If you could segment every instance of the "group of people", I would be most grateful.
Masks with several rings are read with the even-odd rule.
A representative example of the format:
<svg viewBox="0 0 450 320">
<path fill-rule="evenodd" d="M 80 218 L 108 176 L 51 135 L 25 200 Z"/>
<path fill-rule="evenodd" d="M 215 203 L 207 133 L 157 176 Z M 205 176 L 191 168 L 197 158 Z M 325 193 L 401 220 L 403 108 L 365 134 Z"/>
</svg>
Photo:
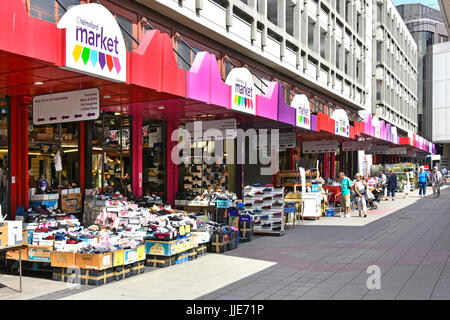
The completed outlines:
<svg viewBox="0 0 450 320">
<path fill-rule="evenodd" d="M 345 212 L 340 215 L 350 219 L 351 194 L 354 193 L 355 199 L 358 209 L 360 217 L 366 218 L 368 209 L 367 202 L 373 200 L 378 201 L 379 195 L 382 195 L 384 200 L 388 200 L 390 198 L 393 202 L 395 199 L 395 194 L 398 187 L 397 175 L 391 168 L 388 178 L 382 171 L 379 177 L 372 177 L 368 176 L 364 178 L 360 173 L 356 174 L 354 181 L 347 177 L 344 172 L 340 172 L 341 184 L 341 205 Z M 440 188 L 444 181 L 447 172 L 445 168 L 440 172 L 436 166 L 431 174 L 426 172 L 424 167 L 421 165 L 419 176 L 419 196 L 424 197 L 426 193 L 426 185 L 431 178 L 434 197 L 440 197 Z M 411 183 L 412 173 L 405 169 L 406 180 L 403 186 L 404 198 L 407 198 L 411 190 Z"/>
<path fill-rule="evenodd" d="M 431 179 L 433 194 L 436 198 L 440 196 L 440 188 L 446 180 L 447 169 L 445 168 L 442 169 L 442 174 L 438 169 L 438 167 L 434 167 L 432 173 L 427 172 L 423 166 L 421 165 L 419 175 L 419 196 L 424 197 L 426 194 L 426 188 L 427 184 Z"/>
</svg>

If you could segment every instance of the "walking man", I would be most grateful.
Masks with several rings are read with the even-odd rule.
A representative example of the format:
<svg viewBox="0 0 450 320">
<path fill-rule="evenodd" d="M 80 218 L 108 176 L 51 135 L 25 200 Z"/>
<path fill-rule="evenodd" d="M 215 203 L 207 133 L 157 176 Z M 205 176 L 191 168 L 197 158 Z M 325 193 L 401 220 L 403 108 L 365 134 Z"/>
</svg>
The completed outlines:
<svg viewBox="0 0 450 320">
<path fill-rule="evenodd" d="M 419 178 L 419 196 L 424 197 L 426 194 L 426 186 L 428 179 L 428 173 L 425 171 L 423 166 L 420 167 Z"/>
<path fill-rule="evenodd" d="M 442 175 L 440 171 L 439 171 L 437 167 L 434 167 L 434 170 L 432 176 L 432 188 L 434 197 L 436 198 L 440 196 L 440 187 L 442 183 Z"/>
<path fill-rule="evenodd" d="M 387 196 L 391 195 L 391 198 L 393 202 L 395 199 L 395 192 L 397 188 L 397 176 L 391 168 L 390 173 L 390 174 L 388 182 L 388 187 L 387 185 L 388 192 Z"/>
<path fill-rule="evenodd" d="M 344 208 L 345 218 L 349 218 L 351 217 L 350 212 L 350 193 L 352 185 L 352 181 L 347 177 L 346 176 L 344 172 L 340 172 L 341 184 L 341 207 Z M 342 214 L 341 212 L 341 216 L 342 218 Z"/>
</svg>

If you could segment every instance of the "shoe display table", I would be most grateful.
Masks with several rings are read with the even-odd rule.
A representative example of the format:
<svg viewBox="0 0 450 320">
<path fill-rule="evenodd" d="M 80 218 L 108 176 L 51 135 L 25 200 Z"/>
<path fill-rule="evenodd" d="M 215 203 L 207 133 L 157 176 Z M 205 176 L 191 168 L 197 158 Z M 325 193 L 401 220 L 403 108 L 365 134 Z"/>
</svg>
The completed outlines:
<svg viewBox="0 0 450 320">
<path fill-rule="evenodd" d="M 0 246 L 0 252 L 5 252 L 9 250 L 11 250 L 18 249 L 19 255 L 19 269 L 18 267 L 19 273 L 19 288 L 18 292 L 21 293 L 22 293 L 22 251 L 21 249 L 22 245 L 16 245 L 12 246 Z M 6 256 L 5 254 L 5 258 L 6 260 Z"/>
</svg>

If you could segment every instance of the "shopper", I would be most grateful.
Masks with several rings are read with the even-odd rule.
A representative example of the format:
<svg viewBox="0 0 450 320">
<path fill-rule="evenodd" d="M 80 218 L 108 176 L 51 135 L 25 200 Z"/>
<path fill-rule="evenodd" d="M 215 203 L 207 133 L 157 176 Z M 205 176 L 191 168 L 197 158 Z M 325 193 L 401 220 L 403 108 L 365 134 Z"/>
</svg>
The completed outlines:
<svg viewBox="0 0 450 320">
<path fill-rule="evenodd" d="M 347 177 L 346 176 L 344 172 L 340 172 L 341 184 L 341 205 L 344 210 L 345 215 L 346 219 L 351 217 L 350 212 L 350 193 L 352 185 L 352 184 L 351 180 Z M 341 216 L 342 218 L 342 214 L 341 212 Z"/>
<path fill-rule="evenodd" d="M 419 196 L 424 197 L 426 194 L 426 186 L 428 179 L 428 173 L 425 171 L 423 166 L 420 167 L 419 178 Z"/>
<path fill-rule="evenodd" d="M 382 190 L 383 196 L 383 200 L 388 200 L 387 197 L 387 192 L 386 187 L 387 181 L 386 174 L 385 176 L 384 172 L 380 172 L 380 178 L 379 183 L 380 187 Z"/>
<path fill-rule="evenodd" d="M 403 185 L 404 196 L 405 200 L 409 194 L 411 190 L 410 177 L 410 175 L 407 169 L 404 169 L 404 172 L 406 176 L 406 180 L 404 186 Z"/>
<path fill-rule="evenodd" d="M 362 212 L 364 212 L 364 218 L 368 217 L 367 216 L 367 210 L 366 197 L 367 185 L 366 181 L 363 180 L 361 175 L 359 173 L 357 174 L 356 175 L 356 180 L 353 186 L 353 190 L 355 191 L 356 195 L 356 200 L 360 217 L 362 216 Z"/>
<path fill-rule="evenodd" d="M 388 198 L 390 195 L 393 202 L 395 199 L 395 192 L 397 188 L 397 176 L 391 168 L 387 188 L 387 194 Z"/>
<path fill-rule="evenodd" d="M 438 167 L 434 167 L 434 170 L 432 176 L 432 188 L 434 197 L 436 198 L 440 196 L 440 187 L 443 181 L 441 172 L 439 172 Z"/>
<path fill-rule="evenodd" d="M 443 183 L 446 183 L 447 170 L 444 166 L 442 169 L 442 173 Z"/>
</svg>

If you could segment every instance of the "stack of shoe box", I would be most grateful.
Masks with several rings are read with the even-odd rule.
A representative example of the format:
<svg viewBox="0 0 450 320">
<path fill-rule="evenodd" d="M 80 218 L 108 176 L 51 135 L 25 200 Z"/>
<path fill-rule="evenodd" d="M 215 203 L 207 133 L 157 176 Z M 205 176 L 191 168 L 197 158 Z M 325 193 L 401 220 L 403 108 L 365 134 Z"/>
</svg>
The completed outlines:
<svg viewBox="0 0 450 320">
<path fill-rule="evenodd" d="M 253 223 L 254 233 L 269 233 L 282 234 L 284 231 L 284 187 L 275 187 L 271 186 L 259 187 L 248 186 L 244 188 L 244 207 L 245 211 L 253 215 Z"/>
</svg>

